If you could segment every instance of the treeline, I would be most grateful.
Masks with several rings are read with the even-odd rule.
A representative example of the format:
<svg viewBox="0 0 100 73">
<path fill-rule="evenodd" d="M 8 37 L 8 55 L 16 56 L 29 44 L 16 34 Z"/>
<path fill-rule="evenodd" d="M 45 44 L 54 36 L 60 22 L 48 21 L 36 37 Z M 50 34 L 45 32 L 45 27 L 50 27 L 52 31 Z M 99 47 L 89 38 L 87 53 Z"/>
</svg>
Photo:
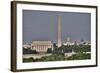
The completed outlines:
<svg viewBox="0 0 100 73">
<path fill-rule="evenodd" d="M 42 58 L 37 58 L 35 59 L 31 57 L 29 58 L 23 58 L 23 62 L 38 62 L 43 61 L 41 62 L 46 61 L 56 61 L 71 60 L 79 60 L 90 59 L 91 57 L 91 52 L 90 54 L 91 50 L 91 46 L 89 45 L 66 45 L 68 46 L 62 45 L 62 46 L 58 48 L 55 43 L 54 45 L 53 43 L 53 51 L 52 48 L 48 48 L 47 53 L 52 53 L 52 55 L 48 56 L 40 57 Z M 29 49 L 25 49 L 24 47 L 23 51 L 24 50 L 23 54 L 40 54 L 34 50 Z M 72 52 L 76 53 L 71 55 L 73 56 L 66 57 L 65 54 L 66 53 L 72 53 Z"/>
<path fill-rule="evenodd" d="M 53 50 L 49 48 L 47 52 L 50 53 L 57 54 L 61 54 L 74 52 L 77 53 L 82 53 L 91 52 L 91 46 L 89 45 L 66 45 L 68 46 L 62 45 L 62 46 L 58 48 L 55 43 L 53 46 Z"/>
<path fill-rule="evenodd" d="M 37 58 L 35 59 L 31 57 L 29 58 L 23 58 L 23 62 L 41 62 L 54 61 L 58 61 L 71 60 L 81 60 L 90 59 L 91 58 L 91 54 L 87 53 L 89 54 L 83 53 L 79 53 L 81 54 L 73 54 L 72 56 L 66 57 L 64 55 L 58 54 L 60 55 L 56 54 L 53 54 L 49 56 L 45 56 L 40 58 Z"/>
<path fill-rule="evenodd" d="M 23 48 L 23 54 L 38 54 L 38 52 L 36 50 L 32 50 L 29 48 Z"/>
</svg>

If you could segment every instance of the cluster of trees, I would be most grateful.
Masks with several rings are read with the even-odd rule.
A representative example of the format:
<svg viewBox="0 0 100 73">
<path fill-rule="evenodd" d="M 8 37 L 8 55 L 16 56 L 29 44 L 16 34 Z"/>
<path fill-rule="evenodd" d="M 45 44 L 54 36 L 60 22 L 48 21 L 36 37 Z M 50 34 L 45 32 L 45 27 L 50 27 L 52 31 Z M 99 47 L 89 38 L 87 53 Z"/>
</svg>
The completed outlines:
<svg viewBox="0 0 100 73">
<path fill-rule="evenodd" d="M 51 54 L 53 55 L 42 57 L 41 60 L 44 61 L 59 61 L 64 60 L 64 55 L 58 54 L 60 55 L 55 54 Z"/>
<path fill-rule="evenodd" d="M 32 50 L 29 48 L 23 48 L 23 54 L 38 54 L 38 52 L 36 50 Z"/>
<path fill-rule="evenodd" d="M 35 59 L 31 57 L 29 58 L 23 58 L 23 62 L 35 62 L 48 61 L 58 61 L 65 60 L 63 55 L 51 54 L 53 55 L 48 56 L 40 57 L 42 58 L 37 58 Z"/>
<path fill-rule="evenodd" d="M 87 53 L 88 54 L 84 53 L 80 53 L 78 54 L 74 54 L 66 59 L 69 60 L 79 60 L 90 59 L 91 58 L 91 54 Z"/>
<path fill-rule="evenodd" d="M 66 58 L 67 57 L 63 57 L 65 56 L 60 54 L 59 55 L 55 54 L 49 55 L 51 56 L 46 56 L 39 58 L 35 59 L 31 57 L 29 58 L 23 58 L 23 62 L 41 62 L 45 61 L 43 62 L 50 61 L 58 61 L 71 60 L 79 60 L 90 59 L 91 58 L 91 54 L 79 53 L 81 54 L 73 54 L 73 55 Z"/>
<path fill-rule="evenodd" d="M 28 58 L 23 58 L 23 62 L 38 62 L 43 61 L 43 58 L 36 58 L 36 59 L 32 57 Z"/>
<path fill-rule="evenodd" d="M 69 53 L 73 52 L 78 53 L 84 53 L 92 51 L 91 50 L 91 46 L 89 45 L 66 45 L 68 46 L 62 45 L 62 46 L 58 48 L 55 43 L 54 45 L 53 43 L 53 52 L 51 48 L 50 47 L 47 51 L 47 53 L 60 54 Z"/>
<path fill-rule="evenodd" d="M 34 62 L 34 58 L 30 57 L 31 58 L 23 58 L 23 62 L 25 63 L 26 62 Z"/>
</svg>

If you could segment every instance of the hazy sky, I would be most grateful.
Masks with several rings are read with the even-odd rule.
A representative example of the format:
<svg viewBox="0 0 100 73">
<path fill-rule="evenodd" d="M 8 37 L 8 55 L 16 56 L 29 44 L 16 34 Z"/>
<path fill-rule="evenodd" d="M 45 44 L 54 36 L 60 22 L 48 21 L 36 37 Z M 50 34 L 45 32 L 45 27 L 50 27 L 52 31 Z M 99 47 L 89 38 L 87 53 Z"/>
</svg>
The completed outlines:
<svg viewBox="0 0 100 73">
<path fill-rule="evenodd" d="M 90 26 L 91 28 L 90 22 L 91 22 L 90 18 L 91 20 L 91 14 L 87 13 L 83 13 L 69 12 L 62 12 L 42 11 L 27 10 L 23 10 L 23 43 L 30 42 L 32 42 L 34 40 L 50 40 L 54 42 L 58 41 L 57 40 L 57 32 L 58 18 L 59 14 L 61 16 L 62 26 L 62 41 L 66 40 L 67 37 L 70 37 L 72 41 L 73 40 L 79 40 L 83 39 L 89 41 L 90 41 L 91 30 Z"/>
</svg>

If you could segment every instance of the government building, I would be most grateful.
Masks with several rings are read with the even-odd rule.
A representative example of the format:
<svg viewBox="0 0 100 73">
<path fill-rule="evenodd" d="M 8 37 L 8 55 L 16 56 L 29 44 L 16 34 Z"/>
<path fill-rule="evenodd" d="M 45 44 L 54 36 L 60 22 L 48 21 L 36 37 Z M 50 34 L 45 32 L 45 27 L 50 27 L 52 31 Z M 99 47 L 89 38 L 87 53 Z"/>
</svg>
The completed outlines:
<svg viewBox="0 0 100 73">
<path fill-rule="evenodd" d="M 46 53 L 48 49 L 48 48 L 52 48 L 52 42 L 50 41 L 33 41 L 31 44 L 31 49 L 34 50 L 35 50 L 40 53 Z"/>
</svg>

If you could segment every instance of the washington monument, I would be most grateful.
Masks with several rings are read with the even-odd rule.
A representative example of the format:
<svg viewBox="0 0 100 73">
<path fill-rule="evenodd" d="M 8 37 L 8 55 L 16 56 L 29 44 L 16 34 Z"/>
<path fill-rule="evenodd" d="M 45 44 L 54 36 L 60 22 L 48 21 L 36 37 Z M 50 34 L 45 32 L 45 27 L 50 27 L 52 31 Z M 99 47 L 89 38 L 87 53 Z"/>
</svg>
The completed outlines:
<svg viewBox="0 0 100 73">
<path fill-rule="evenodd" d="M 61 16 L 58 16 L 58 29 L 57 34 L 57 38 L 58 42 L 57 40 L 57 46 L 60 47 L 61 45 Z"/>
</svg>

